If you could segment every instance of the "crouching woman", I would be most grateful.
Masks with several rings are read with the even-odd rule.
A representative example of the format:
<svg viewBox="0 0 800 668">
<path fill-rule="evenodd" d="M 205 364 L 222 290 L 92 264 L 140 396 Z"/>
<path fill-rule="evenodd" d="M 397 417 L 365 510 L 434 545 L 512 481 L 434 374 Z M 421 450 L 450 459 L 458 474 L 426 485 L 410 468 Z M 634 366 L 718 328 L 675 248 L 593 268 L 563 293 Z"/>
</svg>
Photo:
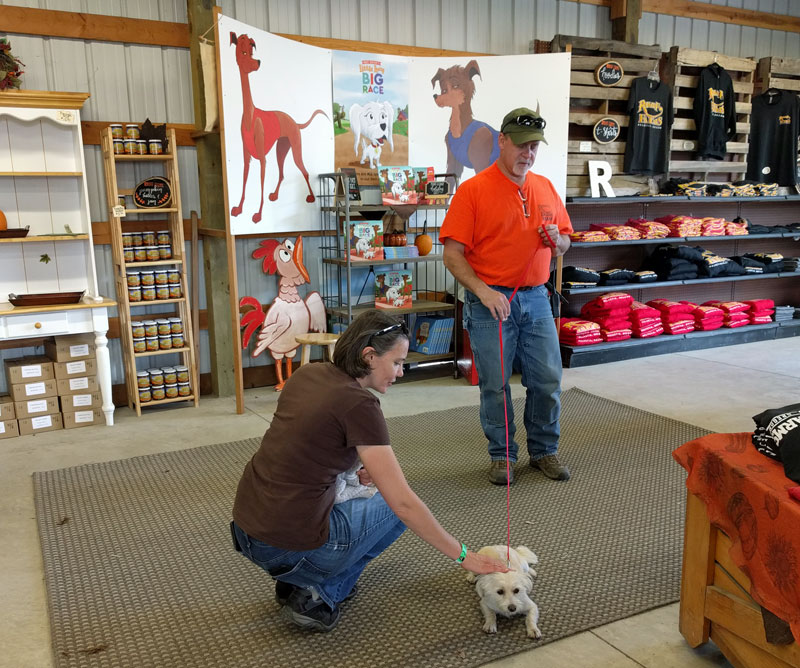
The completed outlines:
<svg viewBox="0 0 800 668">
<path fill-rule="evenodd" d="M 405 324 L 380 311 L 372 310 L 359 314 L 337 342 L 332 363 L 318 363 L 301 366 L 282 389 L 273 419 L 256 454 L 246 466 L 235 496 L 232 527 L 236 549 L 276 579 L 276 595 L 284 616 L 305 629 L 331 631 L 339 620 L 341 603 L 354 595 L 356 582 L 367 564 L 390 546 L 408 528 L 430 545 L 471 572 L 479 574 L 508 571 L 504 563 L 473 552 L 443 529 L 420 498 L 410 488 L 389 443 L 388 429 L 377 397 L 368 390 L 384 393 L 402 373 L 408 349 L 408 334 Z M 370 497 L 335 503 L 336 476 L 355 467 L 359 458 L 364 467 L 359 472 L 362 484 L 374 484 L 379 492 Z"/>
</svg>

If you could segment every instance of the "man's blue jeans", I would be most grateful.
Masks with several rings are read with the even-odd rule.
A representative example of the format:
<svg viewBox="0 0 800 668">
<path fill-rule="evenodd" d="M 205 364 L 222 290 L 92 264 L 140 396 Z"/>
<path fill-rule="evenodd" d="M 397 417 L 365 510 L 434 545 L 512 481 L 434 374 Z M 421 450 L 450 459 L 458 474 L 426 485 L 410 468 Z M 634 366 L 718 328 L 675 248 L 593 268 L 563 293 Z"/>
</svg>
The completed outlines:
<svg viewBox="0 0 800 668">
<path fill-rule="evenodd" d="M 527 389 L 524 419 L 527 436 L 527 448 L 532 461 L 557 452 L 560 433 L 560 403 L 562 368 L 559 343 L 547 290 L 543 285 L 523 291 L 518 291 L 511 303 L 511 315 L 502 325 L 505 378 L 501 373 L 499 336 L 499 323 L 475 295 L 468 290 L 464 291 L 463 322 L 469 336 L 479 381 L 480 395 L 480 421 L 488 442 L 488 449 L 491 460 L 506 459 L 506 442 L 504 396 L 507 402 L 508 416 L 509 460 L 516 462 L 518 446 L 515 440 L 514 412 L 508 383 L 515 362 L 521 368 L 522 384 Z M 510 298 L 513 289 L 492 286 Z"/>
<path fill-rule="evenodd" d="M 329 607 L 334 608 L 349 594 L 368 562 L 375 558 L 393 543 L 407 529 L 378 493 L 369 499 L 359 498 L 333 505 L 329 522 L 330 531 L 328 541 L 319 548 L 306 551 L 292 551 L 273 547 L 247 535 L 241 528 L 234 524 L 237 540 L 244 556 L 265 570 L 276 579 L 305 589 L 313 589 Z"/>
</svg>

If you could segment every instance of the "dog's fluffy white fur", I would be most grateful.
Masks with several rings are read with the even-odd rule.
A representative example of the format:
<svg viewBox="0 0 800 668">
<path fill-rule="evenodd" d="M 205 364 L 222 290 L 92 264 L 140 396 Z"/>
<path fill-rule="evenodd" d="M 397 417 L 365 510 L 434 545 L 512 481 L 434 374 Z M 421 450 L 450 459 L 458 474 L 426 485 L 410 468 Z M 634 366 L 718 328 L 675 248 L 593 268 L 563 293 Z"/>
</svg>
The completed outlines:
<svg viewBox="0 0 800 668">
<path fill-rule="evenodd" d="M 363 146 L 360 162 L 363 165 L 368 158 L 371 169 L 381 168 L 380 158 L 383 142 L 388 141 L 391 151 L 393 151 L 393 133 L 394 111 L 392 105 L 388 102 L 377 102 L 371 101 L 363 105 L 353 104 L 350 109 L 349 117 L 351 130 L 354 136 L 354 150 L 357 156 L 360 142 Z"/>
<path fill-rule="evenodd" d="M 470 573 L 467 577 L 467 581 L 475 583 L 475 588 L 480 600 L 480 608 L 484 616 L 483 630 L 487 633 L 497 633 L 497 614 L 507 617 L 525 614 L 527 637 L 539 639 L 542 635 L 538 626 L 539 610 L 537 605 L 530 597 L 536 572 L 531 567 L 538 563 L 538 557 L 526 547 L 519 546 L 508 551 L 505 545 L 486 546 L 479 550 L 478 554 L 487 555 L 505 563 L 510 555 L 509 572 L 478 575 Z"/>
</svg>

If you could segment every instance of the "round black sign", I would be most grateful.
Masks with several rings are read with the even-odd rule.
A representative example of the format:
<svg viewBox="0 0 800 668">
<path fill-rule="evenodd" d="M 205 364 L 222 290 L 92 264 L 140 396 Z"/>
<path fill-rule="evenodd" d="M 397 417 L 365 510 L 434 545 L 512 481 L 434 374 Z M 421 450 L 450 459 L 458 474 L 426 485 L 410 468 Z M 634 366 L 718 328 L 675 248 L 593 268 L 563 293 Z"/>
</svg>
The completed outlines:
<svg viewBox="0 0 800 668">
<path fill-rule="evenodd" d="M 159 176 L 154 176 L 140 182 L 134 189 L 133 197 L 135 205 L 140 208 L 159 208 L 168 206 L 171 200 L 171 186 L 169 182 L 166 178 Z"/>
<path fill-rule="evenodd" d="M 617 61 L 606 61 L 597 67 L 595 71 L 595 80 L 602 86 L 608 87 L 617 85 L 621 80 L 624 73 L 622 66 Z"/>
<path fill-rule="evenodd" d="M 610 117 L 606 117 L 599 120 L 593 127 L 593 139 L 599 143 L 604 144 L 613 142 L 619 137 L 620 131 L 620 125 L 616 120 Z"/>
</svg>

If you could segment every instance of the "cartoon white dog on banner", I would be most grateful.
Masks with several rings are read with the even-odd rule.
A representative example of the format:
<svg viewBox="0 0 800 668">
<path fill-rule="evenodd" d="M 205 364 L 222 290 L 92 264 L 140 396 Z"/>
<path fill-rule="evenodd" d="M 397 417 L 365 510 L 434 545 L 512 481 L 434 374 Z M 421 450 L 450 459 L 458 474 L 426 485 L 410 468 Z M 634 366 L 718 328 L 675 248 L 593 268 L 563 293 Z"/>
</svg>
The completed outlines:
<svg viewBox="0 0 800 668">
<path fill-rule="evenodd" d="M 351 106 L 349 114 L 351 129 L 354 135 L 354 150 L 357 156 L 359 152 L 359 143 L 362 143 L 362 153 L 360 163 L 364 164 L 368 158 L 371 170 L 381 167 L 380 157 L 383 143 L 388 140 L 390 151 L 394 150 L 392 134 L 392 128 L 394 116 L 394 109 L 389 102 L 369 102 L 362 106 L 356 103 Z"/>
</svg>

